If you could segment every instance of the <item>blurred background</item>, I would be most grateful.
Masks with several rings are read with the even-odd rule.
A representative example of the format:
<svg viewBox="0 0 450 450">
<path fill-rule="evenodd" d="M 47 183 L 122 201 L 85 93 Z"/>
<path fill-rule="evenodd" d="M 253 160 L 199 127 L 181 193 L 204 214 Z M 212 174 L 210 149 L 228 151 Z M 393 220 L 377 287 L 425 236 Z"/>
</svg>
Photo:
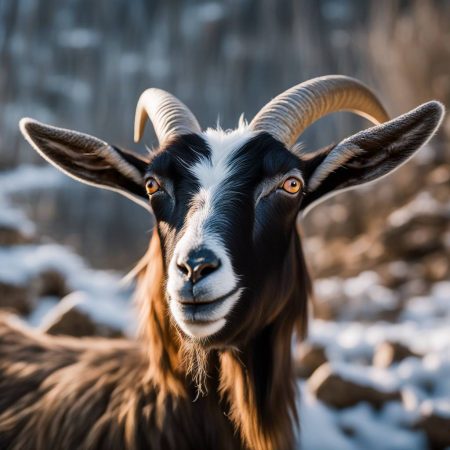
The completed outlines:
<svg viewBox="0 0 450 450">
<path fill-rule="evenodd" d="M 230 0 L 226 1 L 100 0 L 1 0 L 0 13 L 0 307 L 14 309 L 33 325 L 55 334 L 116 336 L 134 331 L 129 304 L 130 288 L 119 287 L 118 280 L 145 253 L 153 222 L 145 211 L 118 195 L 78 184 L 45 163 L 20 136 L 17 123 L 23 116 L 92 134 L 114 144 L 145 154 L 145 146 L 132 143 L 132 129 L 136 100 L 146 87 L 161 87 L 176 95 L 193 110 L 203 127 L 234 128 L 242 112 L 249 121 L 267 101 L 292 85 L 315 76 L 337 73 L 359 78 L 376 91 L 393 117 L 433 98 L 450 107 L 450 0 Z M 305 449 L 424 449 L 450 446 L 450 122 L 448 115 L 434 139 L 414 158 L 393 175 L 363 189 L 345 193 L 319 206 L 302 222 L 306 251 L 316 283 L 315 316 L 308 341 L 296 349 L 302 392 L 303 443 Z M 344 112 L 321 119 L 301 137 L 307 152 L 336 141 L 369 124 Z M 148 146 L 157 144 L 150 128 L 144 138 Z"/>
</svg>

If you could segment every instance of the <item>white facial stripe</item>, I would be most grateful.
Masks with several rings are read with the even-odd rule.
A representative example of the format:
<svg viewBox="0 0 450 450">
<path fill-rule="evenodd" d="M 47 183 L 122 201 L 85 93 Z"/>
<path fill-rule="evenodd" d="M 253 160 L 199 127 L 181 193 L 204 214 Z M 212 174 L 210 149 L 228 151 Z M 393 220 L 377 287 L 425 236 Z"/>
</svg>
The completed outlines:
<svg viewBox="0 0 450 450">
<path fill-rule="evenodd" d="M 231 132 L 210 129 L 205 132 L 204 137 L 211 149 L 211 160 L 205 158 L 198 162 L 191 170 L 198 180 L 200 185 L 198 193 L 193 197 L 190 207 L 193 213 L 187 215 L 184 234 L 177 244 L 169 268 L 168 293 L 173 295 L 177 290 L 179 281 L 172 281 L 177 279 L 178 270 L 176 266 L 176 260 L 179 255 L 185 255 L 192 249 L 203 246 L 214 252 L 221 261 L 221 267 L 207 278 L 215 285 L 213 298 L 224 295 L 235 287 L 238 280 L 232 268 L 230 259 L 220 237 L 213 234 L 207 227 L 209 220 L 221 220 L 216 213 L 215 205 L 221 201 L 221 192 L 220 187 L 232 173 L 232 168 L 227 164 L 235 151 L 240 148 L 255 134 L 249 131 L 244 125 Z"/>
<path fill-rule="evenodd" d="M 228 131 L 208 129 L 203 136 L 207 143 L 210 149 L 210 157 L 201 159 L 191 170 L 194 175 L 197 179 L 200 185 L 200 189 L 197 195 L 194 197 L 193 204 L 203 202 L 202 209 L 203 225 L 206 227 L 208 220 L 214 220 L 216 224 L 219 220 L 226 220 L 225 216 L 218 213 L 219 209 L 216 209 L 216 205 L 223 205 L 224 196 L 229 190 L 223 188 L 226 183 L 232 176 L 235 170 L 231 160 L 235 152 L 241 148 L 256 135 L 250 130 L 242 120 L 238 129 L 232 131 Z M 193 223 L 189 221 L 189 227 Z"/>
<path fill-rule="evenodd" d="M 226 316 L 231 310 L 241 295 L 241 288 L 223 302 L 218 303 L 217 308 L 205 315 L 196 317 L 198 324 L 187 323 L 177 298 L 185 282 L 177 267 L 177 258 L 187 255 L 194 248 L 205 247 L 213 252 L 221 261 L 220 267 L 204 279 L 193 286 L 194 297 L 210 301 L 222 297 L 235 289 L 239 281 L 232 267 L 231 261 L 220 236 L 213 232 L 208 225 L 212 221 L 227 220 L 218 214 L 216 206 L 222 203 L 223 197 L 222 187 L 233 174 L 234 170 L 230 162 L 233 154 L 252 138 L 255 134 L 247 129 L 246 125 L 242 123 L 237 130 L 226 132 L 219 130 L 207 130 L 203 136 L 210 148 L 210 158 L 203 158 L 190 169 L 198 181 L 200 186 L 199 190 L 193 197 L 184 228 L 184 233 L 176 245 L 172 259 L 169 264 L 167 289 L 170 299 L 170 309 L 180 328 L 187 334 L 193 337 L 200 338 L 214 334 L 226 324 Z M 203 320 L 209 322 L 201 324 Z"/>
<path fill-rule="evenodd" d="M 208 144 L 211 151 L 210 158 L 202 158 L 191 170 L 194 175 L 198 180 L 201 186 L 206 189 L 217 187 L 232 174 L 232 167 L 230 167 L 230 160 L 234 153 L 254 137 L 257 134 L 249 130 L 245 124 L 241 124 L 239 128 L 235 130 L 229 131 L 210 129 L 203 133 L 203 137 Z"/>
</svg>

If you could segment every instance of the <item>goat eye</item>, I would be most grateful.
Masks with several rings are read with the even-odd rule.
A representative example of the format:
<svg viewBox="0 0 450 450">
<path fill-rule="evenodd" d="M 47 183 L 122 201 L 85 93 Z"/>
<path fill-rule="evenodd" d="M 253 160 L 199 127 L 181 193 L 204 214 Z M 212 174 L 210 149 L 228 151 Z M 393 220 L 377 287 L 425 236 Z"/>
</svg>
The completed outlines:
<svg viewBox="0 0 450 450">
<path fill-rule="evenodd" d="M 153 178 L 149 178 L 146 183 L 146 191 L 149 196 L 150 196 L 160 190 L 160 186 L 158 182 Z"/>
<path fill-rule="evenodd" d="M 287 192 L 291 194 L 293 194 L 298 193 L 302 186 L 302 183 L 298 178 L 294 177 L 289 177 L 289 178 L 285 180 L 281 186 L 282 189 Z"/>
</svg>

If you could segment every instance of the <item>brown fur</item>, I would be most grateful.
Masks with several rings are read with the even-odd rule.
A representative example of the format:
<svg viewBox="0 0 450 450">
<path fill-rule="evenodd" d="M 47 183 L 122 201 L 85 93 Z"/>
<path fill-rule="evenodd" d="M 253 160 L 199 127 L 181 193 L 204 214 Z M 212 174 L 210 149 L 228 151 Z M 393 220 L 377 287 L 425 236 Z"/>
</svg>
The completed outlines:
<svg viewBox="0 0 450 450">
<path fill-rule="evenodd" d="M 204 395 L 199 395 L 198 387 L 188 369 L 194 350 L 186 351 L 175 326 L 171 322 L 164 293 L 164 272 L 158 236 L 155 232 L 149 250 L 137 268 L 139 281 L 137 292 L 141 323 L 138 341 L 52 337 L 28 330 L 12 317 L 4 315 L 0 319 L 0 449 L 162 449 L 223 449 L 288 450 L 294 447 L 294 424 L 297 420 L 295 401 L 295 382 L 291 360 L 291 339 L 295 326 L 304 329 L 306 297 L 309 283 L 299 241 L 296 235 L 285 268 L 286 282 L 291 284 L 289 298 L 281 299 L 285 309 L 256 336 L 240 348 L 206 351 L 201 365 L 206 374 Z M 292 270 L 305 277 L 292 277 Z"/>
</svg>

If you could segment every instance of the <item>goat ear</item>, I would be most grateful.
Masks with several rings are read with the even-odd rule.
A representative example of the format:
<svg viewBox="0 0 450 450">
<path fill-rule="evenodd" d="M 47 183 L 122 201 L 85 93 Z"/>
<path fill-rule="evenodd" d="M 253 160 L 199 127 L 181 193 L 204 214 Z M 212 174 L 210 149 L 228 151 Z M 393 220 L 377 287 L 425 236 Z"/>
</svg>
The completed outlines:
<svg viewBox="0 0 450 450">
<path fill-rule="evenodd" d="M 28 118 L 20 120 L 20 130 L 26 139 L 38 153 L 53 165 L 71 177 L 84 183 L 116 191 L 130 198 L 145 208 L 150 210 L 144 184 L 144 174 L 148 163 L 140 156 L 117 148 L 97 138 L 78 132 L 46 125 Z"/>
<path fill-rule="evenodd" d="M 378 179 L 393 171 L 404 163 L 431 138 L 439 126 L 444 116 L 444 106 L 435 100 L 422 105 L 411 111 L 388 122 L 362 131 L 344 140 L 337 145 L 328 147 L 317 152 L 310 157 L 303 157 L 306 186 L 302 209 L 305 213 L 320 201 L 337 192 Z"/>
</svg>

